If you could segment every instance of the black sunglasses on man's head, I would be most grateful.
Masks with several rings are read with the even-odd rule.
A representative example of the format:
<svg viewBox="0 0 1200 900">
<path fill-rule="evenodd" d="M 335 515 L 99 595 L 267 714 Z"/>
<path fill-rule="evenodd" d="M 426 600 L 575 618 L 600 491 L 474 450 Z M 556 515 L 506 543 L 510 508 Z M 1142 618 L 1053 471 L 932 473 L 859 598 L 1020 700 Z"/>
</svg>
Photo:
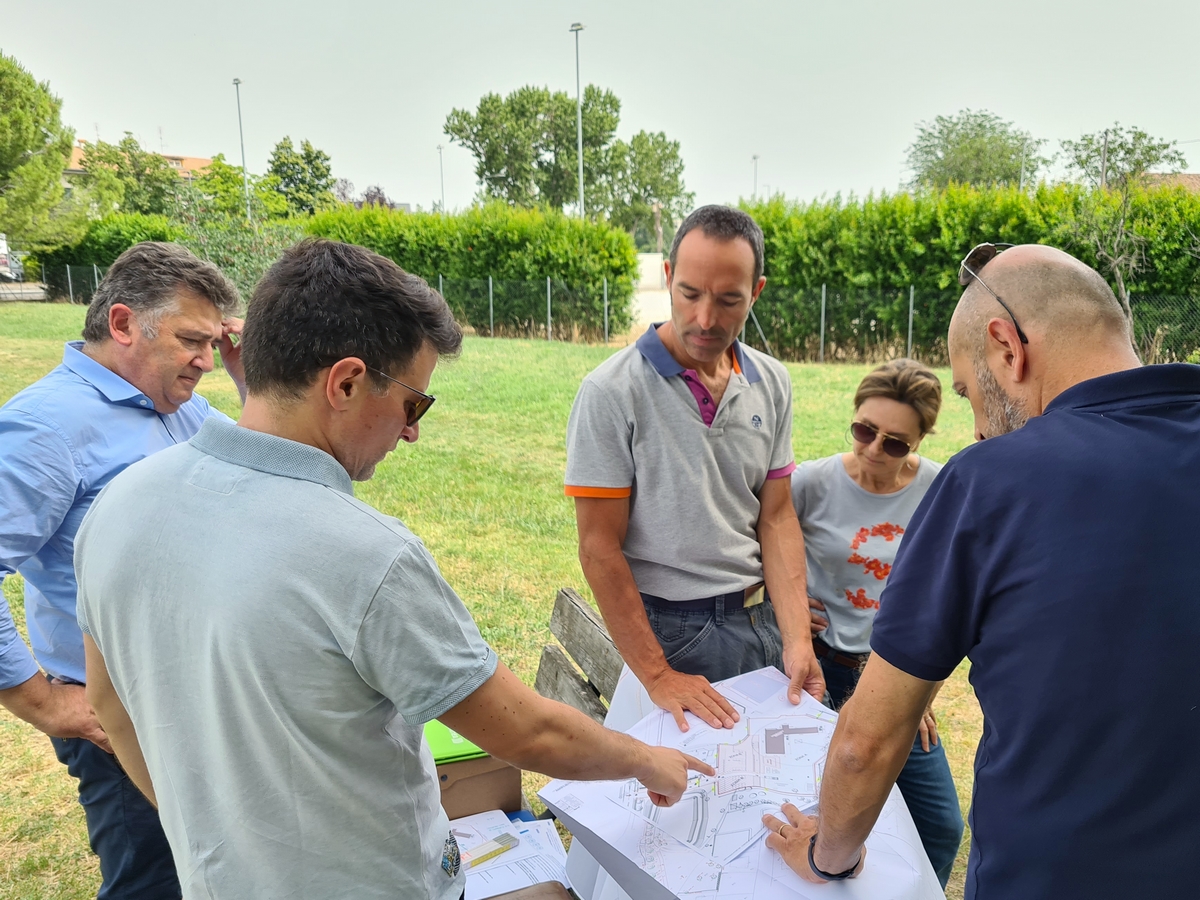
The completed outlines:
<svg viewBox="0 0 1200 900">
<path fill-rule="evenodd" d="M 1028 340 L 1008 305 L 982 279 L 978 273 L 992 260 L 1003 251 L 1015 245 L 1006 243 L 981 243 L 973 248 L 961 262 L 958 277 L 960 285 L 967 286 L 974 279 L 1002 306 L 1011 318 L 1019 338 L 1023 344 L 1028 344 Z"/>
</svg>

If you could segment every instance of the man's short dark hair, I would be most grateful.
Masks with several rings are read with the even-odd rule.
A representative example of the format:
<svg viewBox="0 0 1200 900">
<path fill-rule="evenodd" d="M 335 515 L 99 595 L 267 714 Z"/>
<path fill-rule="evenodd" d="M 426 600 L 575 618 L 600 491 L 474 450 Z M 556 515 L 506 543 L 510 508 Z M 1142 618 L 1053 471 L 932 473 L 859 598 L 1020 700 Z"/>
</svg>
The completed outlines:
<svg viewBox="0 0 1200 900">
<path fill-rule="evenodd" d="M 406 369 L 427 342 L 442 356 L 454 356 L 461 350 L 462 332 L 443 297 L 420 278 L 406 272 L 390 260 L 361 247 L 323 239 L 307 239 L 287 250 L 259 281 L 249 304 L 241 343 L 248 391 L 271 394 L 281 399 L 298 397 L 313 383 L 320 371 L 347 357 L 358 357 L 370 369 L 390 373 Z M 370 380 L 381 390 L 387 381 L 372 370 Z"/>
<path fill-rule="evenodd" d="M 691 231 L 698 228 L 708 237 L 723 241 L 742 239 L 748 242 L 754 254 L 754 271 L 753 280 L 756 285 L 764 270 L 764 237 L 761 228 L 753 218 L 742 210 L 720 205 L 707 205 L 694 210 L 680 225 L 673 240 L 669 256 L 672 272 L 676 265 L 678 249 L 683 238 Z"/>
<path fill-rule="evenodd" d="M 114 303 L 126 304 L 135 314 L 140 328 L 150 338 L 156 337 L 159 320 L 175 307 L 177 293 L 182 289 L 201 296 L 213 304 L 223 317 L 234 314 L 241 304 L 236 286 L 213 263 L 199 259 L 180 244 L 160 242 L 141 242 L 124 251 L 111 266 L 95 292 L 86 314 L 82 337 L 89 342 L 102 342 L 110 338 L 109 311 Z"/>
</svg>

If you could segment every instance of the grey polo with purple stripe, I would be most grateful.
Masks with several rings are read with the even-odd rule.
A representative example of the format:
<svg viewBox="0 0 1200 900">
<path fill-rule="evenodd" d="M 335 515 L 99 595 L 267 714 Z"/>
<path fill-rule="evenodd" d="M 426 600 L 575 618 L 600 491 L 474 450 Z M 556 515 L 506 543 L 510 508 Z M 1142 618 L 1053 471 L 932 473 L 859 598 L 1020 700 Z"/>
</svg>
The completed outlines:
<svg viewBox="0 0 1200 900">
<path fill-rule="evenodd" d="M 583 379 L 568 422 L 566 494 L 578 497 L 630 497 L 629 525 L 623 549 L 639 591 L 678 602 L 742 590 L 763 581 L 761 550 L 757 535 L 761 491 L 767 479 L 788 477 L 795 467 L 792 445 L 792 394 L 790 376 L 781 362 L 737 342 L 732 347 L 734 370 L 718 407 L 694 371 L 685 369 L 669 354 L 653 325 L 635 344 L 614 355 Z"/>
</svg>

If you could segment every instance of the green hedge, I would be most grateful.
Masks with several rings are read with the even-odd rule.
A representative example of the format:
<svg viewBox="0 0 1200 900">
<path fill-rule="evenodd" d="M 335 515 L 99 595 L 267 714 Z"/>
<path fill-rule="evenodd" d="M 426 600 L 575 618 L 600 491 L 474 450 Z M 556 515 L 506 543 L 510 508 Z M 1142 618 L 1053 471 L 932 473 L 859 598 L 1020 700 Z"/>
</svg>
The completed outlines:
<svg viewBox="0 0 1200 900">
<path fill-rule="evenodd" d="M 905 350 L 909 286 L 915 290 L 914 345 L 929 359 L 944 358 L 944 336 L 958 296 L 957 268 L 968 249 L 982 241 L 1053 244 L 1099 268 L 1093 247 L 1080 237 L 1077 224 L 1080 209 L 1094 197 L 1075 185 L 1043 186 L 1029 194 L 1013 189 L 979 189 L 955 186 L 938 193 L 873 195 L 859 199 L 838 197 L 807 203 L 789 203 L 781 199 L 745 206 L 765 230 L 768 286 L 755 311 L 776 353 L 798 359 L 815 358 L 819 346 L 820 286 L 827 285 L 826 358 L 862 358 L 874 358 Z M 1146 344 L 1161 320 L 1172 323 L 1168 343 L 1180 348 L 1200 345 L 1200 322 L 1168 313 L 1200 294 L 1200 260 L 1188 252 L 1200 231 L 1200 197 L 1177 187 L 1138 191 L 1132 198 L 1131 225 L 1144 239 L 1145 264 L 1129 284 L 1140 343 Z M 1116 203 L 1115 193 L 1102 202 Z"/>
<path fill-rule="evenodd" d="M 179 241 L 183 235 L 183 228 L 160 215 L 122 214 L 118 213 L 90 223 L 84 238 L 77 244 L 65 246 L 36 255 L 36 263 L 52 297 L 64 297 L 68 295 L 66 266 L 95 266 L 106 269 L 125 250 L 137 243 L 145 241 Z"/>
<path fill-rule="evenodd" d="M 409 213 L 372 207 L 359 210 L 345 207 L 316 215 L 307 225 L 308 233 L 369 247 L 437 286 L 440 274 L 448 302 L 460 318 L 486 335 L 489 326 L 487 279 L 492 276 L 496 331 L 503 333 L 544 333 L 546 314 L 546 278 L 551 278 L 553 317 L 558 336 L 571 337 L 574 330 L 594 338 L 603 328 L 603 284 L 607 278 L 611 332 L 623 332 L 631 323 L 631 303 L 637 268 L 636 248 L 626 232 L 603 223 L 587 222 L 558 213 L 510 208 L 498 203 L 451 216 L 428 213 Z"/>
</svg>

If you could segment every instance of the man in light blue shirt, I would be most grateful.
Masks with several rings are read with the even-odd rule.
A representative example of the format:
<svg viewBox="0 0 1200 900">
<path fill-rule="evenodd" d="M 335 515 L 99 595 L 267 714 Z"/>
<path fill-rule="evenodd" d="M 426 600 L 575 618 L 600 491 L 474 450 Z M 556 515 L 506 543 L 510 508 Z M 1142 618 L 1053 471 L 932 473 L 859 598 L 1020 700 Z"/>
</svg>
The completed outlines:
<svg viewBox="0 0 1200 900">
<path fill-rule="evenodd" d="M 84 695 L 85 670 L 82 634 L 77 623 L 73 552 L 76 533 L 93 500 L 112 478 L 132 464 L 164 448 L 189 440 L 209 416 L 225 417 L 193 392 L 202 374 L 213 369 L 213 350 L 220 346 L 223 363 L 245 396 L 239 353 L 229 336 L 240 332 L 240 320 L 227 318 L 239 305 L 237 290 L 214 265 L 201 261 L 179 245 L 146 242 L 127 250 L 112 266 L 89 307 L 82 342 L 67 343 L 62 364 L 0 408 L 0 579 L 19 570 L 25 580 L 25 602 L 32 655 L 19 636 L 7 605 L 0 599 L 0 704 L 50 736 L 59 758 L 78 779 L 93 849 L 99 855 L 104 882 L 98 897 L 179 897 L 179 889 L 169 851 L 155 814 L 113 759 L 108 741 Z"/>
<path fill-rule="evenodd" d="M 420 279 L 361 247 L 310 239 L 292 248 L 260 279 L 247 313 L 244 347 L 248 394 L 239 424 L 208 420 L 194 438 L 135 465 L 115 478 L 96 501 L 79 532 L 75 560 L 90 699 L 131 779 L 158 803 L 188 900 L 459 900 L 466 885 L 422 726 L 435 717 L 500 760 L 556 777 L 599 780 L 639 778 L 660 807 L 676 802 L 688 783 L 688 767 L 712 775 L 708 764 L 603 728 L 579 711 L 537 695 L 499 661 L 420 540 L 403 523 L 354 498 L 352 481 L 365 481 L 400 443 L 415 443 L 433 397 L 426 392 L 439 357 L 458 353 L 463 335 L 444 299 Z"/>
</svg>

